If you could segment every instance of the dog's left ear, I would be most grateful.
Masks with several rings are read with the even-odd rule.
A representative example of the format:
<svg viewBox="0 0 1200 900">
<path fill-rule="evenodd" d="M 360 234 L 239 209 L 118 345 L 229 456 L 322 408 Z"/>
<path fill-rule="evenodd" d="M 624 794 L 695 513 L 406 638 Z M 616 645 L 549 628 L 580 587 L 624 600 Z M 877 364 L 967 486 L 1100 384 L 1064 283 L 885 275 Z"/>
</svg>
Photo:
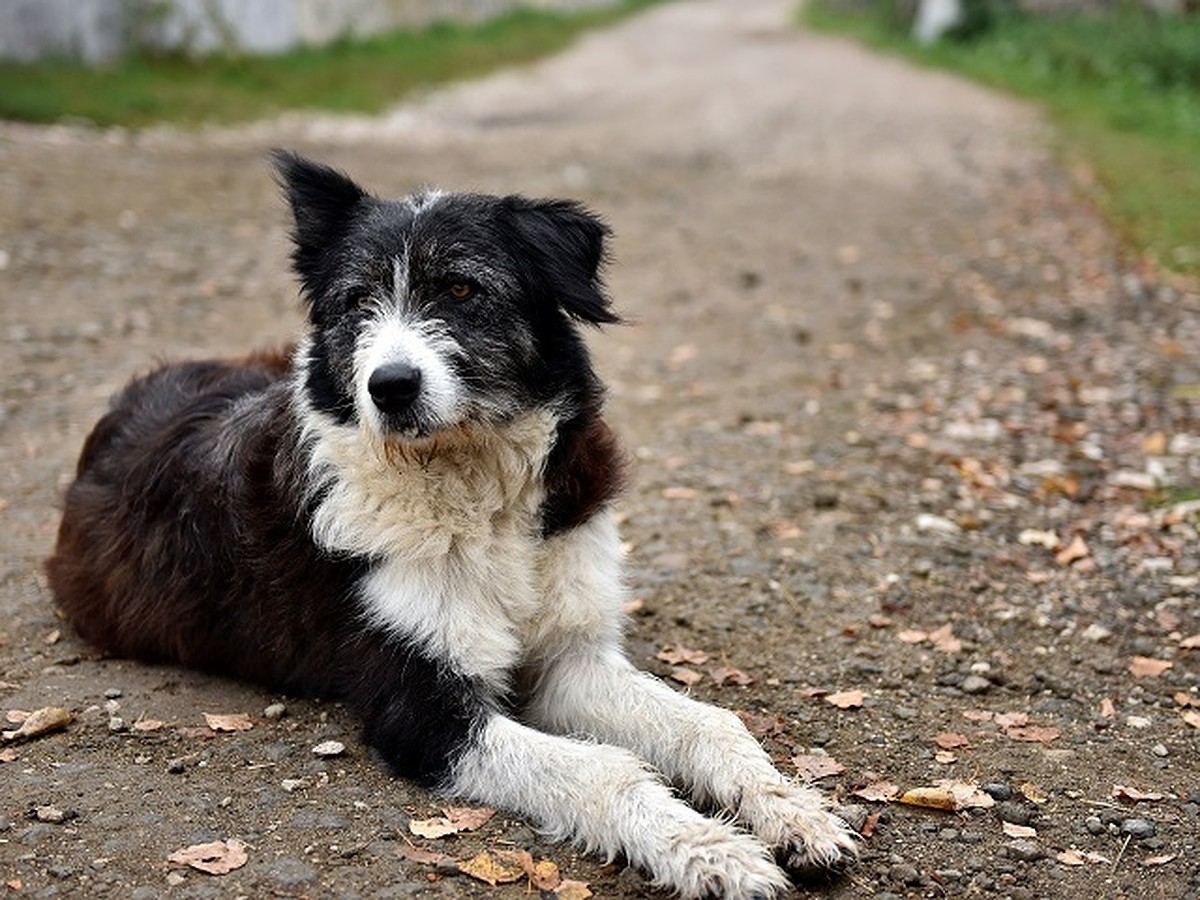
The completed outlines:
<svg viewBox="0 0 1200 900">
<path fill-rule="evenodd" d="M 562 200 L 533 201 L 522 197 L 508 197 L 506 202 L 518 235 L 527 248 L 528 258 L 536 261 L 538 271 L 531 274 L 566 313 L 581 321 L 592 324 L 618 323 L 622 319 L 613 311 L 603 286 L 602 271 L 606 256 L 605 242 L 610 231 L 602 221 L 579 203 Z"/>
</svg>

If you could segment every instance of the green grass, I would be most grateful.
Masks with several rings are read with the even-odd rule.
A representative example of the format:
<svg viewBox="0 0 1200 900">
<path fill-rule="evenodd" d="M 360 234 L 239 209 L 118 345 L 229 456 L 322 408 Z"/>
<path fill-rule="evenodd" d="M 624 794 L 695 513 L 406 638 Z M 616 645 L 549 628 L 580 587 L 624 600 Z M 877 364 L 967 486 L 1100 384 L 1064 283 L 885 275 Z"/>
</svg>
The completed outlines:
<svg viewBox="0 0 1200 900">
<path fill-rule="evenodd" d="M 79 119 L 103 126 L 141 127 L 163 122 L 187 125 L 249 121 L 296 109 L 372 113 L 394 104 L 414 88 L 480 75 L 500 67 L 529 61 L 564 48 L 584 30 L 612 22 L 661 0 L 622 0 L 611 7 L 569 14 L 522 8 L 479 25 L 438 23 L 424 29 L 398 31 L 367 39 L 344 40 L 329 46 L 267 56 L 225 54 L 198 59 L 133 55 L 99 68 L 66 61 L 0 65 L 0 117 L 42 123 Z"/>
<path fill-rule="evenodd" d="M 991 25 L 969 39 L 946 40 L 924 49 L 908 39 L 891 2 L 880 0 L 874 5 L 850 7 L 833 0 L 815 0 L 802 16 L 815 29 L 853 35 L 876 48 L 901 53 L 921 63 L 949 69 L 1040 103 L 1056 125 L 1062 151 L 1069 160 L 1087 162 L 1100 188 L 1098 201 L 1137 250 L 1148 252 L 1168 268 L 1193 274 L 1200 273 L 1200 16 L 1164 18 L 1131 9 L 1105 16 L 1024 17 L 1011 14 L 996 16 Z"/>
</svg>

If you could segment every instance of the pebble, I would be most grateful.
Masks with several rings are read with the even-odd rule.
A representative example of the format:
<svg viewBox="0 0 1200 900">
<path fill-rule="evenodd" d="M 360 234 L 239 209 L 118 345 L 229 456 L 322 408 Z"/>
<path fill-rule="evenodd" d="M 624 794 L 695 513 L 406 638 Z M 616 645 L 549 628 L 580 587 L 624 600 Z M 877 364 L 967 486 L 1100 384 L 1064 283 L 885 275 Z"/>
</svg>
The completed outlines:
<svg viewBox="0 0 1200 900">
<path fill-rule="evenodd" d="M 287 713 L 287 707 L 282 703 L 274 703 L 269 705 L 264 709 L 263 714 L 265 718 L 275 720 L 283 718 Z"/>
<path fill-rule="evenodd" d="M 339 741 L 329 740 L 319 743 L 310 750 L 315 756 L 326 758 L 340 756 L 345 752 L 345 745 Z"/>
<path fill-rule="evenodd" d="M 1168 757 L 1170 753 L 1169 749 L 1162 743 L 1158 743 L 1151 748 L 1151 752 L 1156 756 L 1162 758 Z"/>
<path fill-rule="evenodd" d="M 1099 835 L 1104 833 L 1106 829 L 1101 819 L 1098 816 L 1092 815 L 1085 819 L 1085 826 L 1088 832 L 1093 835 Z"/>
<path fill-rule="evenodd" d="M 995 814 L 1001 821 L 1010 823 L 1015 825 L 1026 826 L 1030 825 L 1034 817 L 1034 811 L 1023 804 L 1014 802 L 1003 802 L 997 804 L 994 810 Z"/>
<path fill-rule="evenodd" d="M 1045 858 L 1048 853 L 1038 844 L 1030 839 L 1019 838 L 1008 842 L 1004 846 L 1009 858 L 1025 862 L 1033 862 Z"/>
<path fill-rule="evenodd" d="M 108 721 L 108 731 L 115 733 L 120 733 L 128 731 L 130 727 L 126 720 L 119 716 L 111 716 Z"/>
<path fill-rule="evenodd" d="M 917 885 L 922 881 L 920 873 L 915 866 L 905 863 L 893 865 L 889 871 L 889 877 L 892 881 L 906 885 Z"/>
<path fill-rule="evenodd" d="M 1014 795 L 1014 790 L 1010 785 L 1003 783 L 985 783 L 979 788 L 998 802 L 1004 802 L 1012 799 Z"/>
<path fill-rule="evenodd" d="M 987 678 L 977 674 L 972 674 L 965 677 L 958 688 L 964 693 L 973 695 L 985 693 L 992 688 L 993 683 Z"/>
<path fill-rule="evenodd" d="M 1120 826 L 1120 833 L 1125 834 L 1137 839 L 1153 837 L 1156 831 L 1156 827 L 1154 822 L 1148 819 L 1142 818 L 1126 818 L 1121 821 Z"/>
<path fill-rule="evenodd" d="M 117 699 L 123 696 L 123 692 L 120 688 L 111 687 L 104 690 L 103 694 L 104 698 L 110 700 Z"/>
<path fill-rule="evenodd" d="M 38 806 L 34 811 L 34 816 L 38 822 L 53 824 L 60 824 L 71 817 L 68 813 L 52 805 Z"/>
<path fill-rule="evenodd" d="M 170 760 L 169 760 L 166 766 L 166 772 L 172 774 L 180 774 L 185 771 L 186 765 L 183 758 L 175 758 Z"/>
</svg>

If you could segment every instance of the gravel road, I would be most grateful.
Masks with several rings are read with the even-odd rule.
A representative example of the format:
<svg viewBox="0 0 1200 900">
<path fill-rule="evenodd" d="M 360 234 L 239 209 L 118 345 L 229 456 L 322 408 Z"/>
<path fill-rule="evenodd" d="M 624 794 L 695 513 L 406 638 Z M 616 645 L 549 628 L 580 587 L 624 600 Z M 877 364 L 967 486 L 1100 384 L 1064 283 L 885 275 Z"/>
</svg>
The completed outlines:
<svg viewBox="0 0 1200 900">
<path fill-rule="evenodd" d="M 1200 293 L 1128 255 L 1087 202 L 1087 173 L 1063 170 L 1047 150 L 1048 133 L 1030 108 L 973 86 L 795 28 L 788 0 L 683 0 L 589 36 L 553 60 L 418 97 L 379 118 L 298 117 L 233 129 L 128 133 L 0 124 L 0 710 L 67 709 L 74 719 L 64 731 L 0 745 L 0 878 L 13 896 L 227 897 L 522 897 L 524 882 L 488 887 L 456 866 L 484 849 L 527 849 L 603 898 L 654 896 L 638 873 L 544 841 L 526 824 L 498 814 L 478 829 L 430 841 L 413 836 L 409 822 L 440 814 L 437 801 L 380 771 L 339 705 L 281 696 L 192 673 L 101 658 L 55 617 L 41 571 L 80 444 L 112 390 L 159 359 L 232 354 L 289 340 L 300 326 L 296 290 L 287 271 L 286 215 L 266 167 L 266 148 L 287 145 L 342 167 L 383 195 L 426 185 L 583 198 L 615 228 L 610 285 L 628 324 L 591 339 L 611 392 L 610 415 L 636 460 L 636 485 L 622 506 L 636 599 L 628 643 L 637 662 L 700 697 L 742 711 L 785 770 L 806 774 L 835 795 L 865 834 L 860 866 L 815 896 L 1200 897 Z M 244 842 L 248 862 L 225 875 L 207 875 L 167 858 L 188 845 L 217 840 Z M 250 730 L 212 731 L 204 714 L 249 714 Z M 915 788 L 956 809 L 930 809 L 899 801 Z M 447 855 L 436 865 L 402 857 L 412 843 Z M 311 752 L 327 740 L 345 745 L 338 756 Z"/>
</svg>

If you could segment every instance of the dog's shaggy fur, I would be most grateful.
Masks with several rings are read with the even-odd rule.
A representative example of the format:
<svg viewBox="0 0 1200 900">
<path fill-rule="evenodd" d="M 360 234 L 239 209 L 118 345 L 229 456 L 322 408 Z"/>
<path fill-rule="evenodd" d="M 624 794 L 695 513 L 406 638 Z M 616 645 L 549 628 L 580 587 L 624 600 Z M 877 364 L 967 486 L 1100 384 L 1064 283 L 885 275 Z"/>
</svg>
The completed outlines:
<svg viewBox="0 0 1200 900">
<path fill-rule="evenodd" d="M 400 774 L 449 795 L 499 806 L 531 819 L 552 835 L 628 861 L 683 897 L 770 897 L 787 885 L 783 871 L 835 867 L 854 854 L 852 837 L 815 791 L 785 780 L 734 714 L 695 702 L 634 669 L 622 652 L 622 552 L 611 508 L 622 481 L 622 456 L 601 415 L 602 393 L 577 326 L 617 321 L 599 280 L 607 229 L 576 203 L 426 192 L 393 202 L 372 197 L 340 172 L 279 152 L 275 163 L 294 214 L 294 262 L 308 310 L 309 333 L 291 353 L 167 366 L 126 386 L 85 444 L 48 571 L 56 601 L 83 636 L 113 654 L 188 665 L 296 692 L 344 698 L 365 720 L 365 739 Z M 667 780 L 719 817 L 706 817 L 674 795 Z"/>
</svg>

